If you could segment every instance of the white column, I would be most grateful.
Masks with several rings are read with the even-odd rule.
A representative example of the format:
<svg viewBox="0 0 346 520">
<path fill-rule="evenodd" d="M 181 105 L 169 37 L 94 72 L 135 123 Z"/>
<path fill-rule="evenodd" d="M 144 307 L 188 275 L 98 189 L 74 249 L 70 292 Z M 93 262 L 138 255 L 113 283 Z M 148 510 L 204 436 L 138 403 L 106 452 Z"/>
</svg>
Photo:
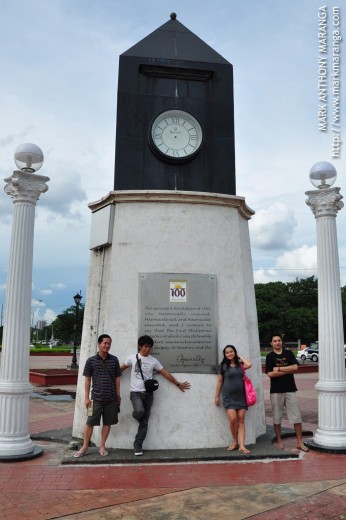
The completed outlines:
<svg viewBox="0 0 346 520">
<path fill-rule="evenodd" d="M 319 380 L 315 387 L 318 393 L 318 428 L 313 439 L 316 444 L 328 448 L 346 448 L 346 380 L 343 325 L 340 275 L 337 240 L 336 219 L 337 212 L 343 208 L 342 196 L 339 192 L 340 188 L 332 188 L 315 190 L 306 192 L 308 197 L 306 201 L 316 218 L 317 234 L 318 293 L 319 347 Z"/>
<path fill-rule="evenodd" d="M 35 448 L 28 433 L 29 417 L 29 399 L 32 388 L 29 383 L 30 327 L 33 250 L 35 206 L 40 194 L 48 190 L 46 183 L 50 178 L 34 174 L 15 171 L 11 177 L 6 179 L 5 192 L 13 198 L 14 208 L 7 286 L 3 340 L 0 374 L 0 457 L 7 457 L 18 456 L 32 452 Z"/>
</svg>

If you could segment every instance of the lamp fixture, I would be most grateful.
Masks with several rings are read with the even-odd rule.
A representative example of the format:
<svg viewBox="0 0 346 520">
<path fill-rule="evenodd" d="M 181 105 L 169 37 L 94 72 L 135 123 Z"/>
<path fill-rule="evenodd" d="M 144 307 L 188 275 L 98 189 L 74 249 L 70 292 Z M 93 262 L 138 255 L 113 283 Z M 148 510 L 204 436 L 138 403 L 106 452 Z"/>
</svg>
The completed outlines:
<svg viewBox="0 0 346 520">
<path fill-rule="evenodd" d="M 314 164 L 311 169 L 309 175 L 310 181 L 312 185 L 319 189 L 326 189 L 331 187 L 334 183 L 337 177 L 337 173 L 335 167 L 331 164 L 327 162 L 322 161 Z"/>
<path fill-rule="evenodd" d="M 77 293 L 73 298 L 76 305 L 79 305 L 81 302 L 82 298 L 81 294 L 79 294 Z"/>
<path fill-rule="evenodd" d="M 17 167 L 22 171 L 26 173 L 33 173 L 39 170 L 42 165 L 44 160 L 44 156 L 42 151 L 37 145 L 30 143 L 25 143 L 18 146 L 14 154 L 14 160 Z"/>
</svg>

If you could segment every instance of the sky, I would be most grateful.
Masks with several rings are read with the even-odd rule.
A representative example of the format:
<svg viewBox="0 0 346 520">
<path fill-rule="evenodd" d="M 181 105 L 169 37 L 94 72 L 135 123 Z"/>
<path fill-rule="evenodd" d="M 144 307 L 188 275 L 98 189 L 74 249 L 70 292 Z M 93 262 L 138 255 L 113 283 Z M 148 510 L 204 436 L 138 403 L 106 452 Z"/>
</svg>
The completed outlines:
<svg viewBox="0 0 346 520">
<path fill-rule="evenodd" d="M 346 9 L 341 3 L 311 0 L 216 0 L 211 3 L 204 0 L 127 0 L 0 0 L 1 19 L 0 46 L 0 177 L 5 180 L 16 168 L 13 157 L 16 147 L 23 143 L 34 143 L 42 149 L 45 159 L 39 174 L 50 177 L 49 190 L 40 197 L 36 209 L 32 301 L 32 323 L 42 318 L 49 323 L 60 313 L 74 304 L 73 296 L 80 291 L 85 300 L 89 262 L 89 242 L 91 214 L 88 204 L 100 199 L 113 189 L 117 99 L 118 59 L 121 54 L 169 20 L 171 11 L 177 13 L 177 19 L 232 64 L 234 69 L 234 85 L 237 195 L 245 198 L 247 205 L 256 212 L 249 223 L 255 284 L 276 281 L 287 282 L 317 274 L 316 243 L 316 221 L 306 202 L 305 192 L 313 188 L 309 180 L 309 170 L 318 161 L 332 162 L 338 173 L 336 185 L 346 194 L 346 151 L 342 143 L 339 147 L 339 157 L 332 157 L 333 135 L 331 126 L 333 114 L 333 95 L 331 83 L 333 42 L 340 54 L 341 97 L 339 117 L 341 141 L 346 137 L 346 75 L 345 42 L 337 40 L 336 30 L 346 39 Z M 12 199 L 0 189 L 0 308 L 2 321 L 5 301 L 13 211 Z M 346 285 L 346 207 L 337 216 L 341 286 Z M 327 61 L 328 93 L 326 100 L 319 100 L 318 82 L 319 55 Z M 325 39 L 328 44 L 328 54 L 321 54 L 319 47 Z M 327 21 L 324 33 L 318 27 L 325 12 Z M 320 129 L 327 113 L 327 132 Z"/>
</svg>

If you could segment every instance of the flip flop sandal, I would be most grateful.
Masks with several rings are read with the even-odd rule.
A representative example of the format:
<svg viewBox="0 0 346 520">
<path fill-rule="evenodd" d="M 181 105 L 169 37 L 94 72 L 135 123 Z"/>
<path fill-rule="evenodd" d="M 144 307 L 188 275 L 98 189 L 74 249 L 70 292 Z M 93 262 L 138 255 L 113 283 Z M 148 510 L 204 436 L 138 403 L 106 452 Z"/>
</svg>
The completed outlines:
<svg viewBox="0 0 346 520">
<path fill-rule="evenodd" d="M 72 456 L 75 458 L 79 458 L 84 457 L 87 453 L 88 452 L 83 452 L 79 451 L 77 452 Z"/>
<path fill-rule="evenodd" d="M 234 451 L 238 449 L 239 449 L 239 445 L 237 444 L 232 448 L 230 445 L 227 449 L 227 451 Z"/>
<path fill-rule="evenodd" d="M 244 454 L 250 454 L 250 451 L 249 450 L 245 448 L 246 449 L 239 448 L 239 452 L 243 453 Z"/>
<path fill-rule="evenodd" d="M 108 451 L 106 450 L 99 450 L 99 454 L 104 457 L 107 456 L 108 456 Z"/>
</svg>

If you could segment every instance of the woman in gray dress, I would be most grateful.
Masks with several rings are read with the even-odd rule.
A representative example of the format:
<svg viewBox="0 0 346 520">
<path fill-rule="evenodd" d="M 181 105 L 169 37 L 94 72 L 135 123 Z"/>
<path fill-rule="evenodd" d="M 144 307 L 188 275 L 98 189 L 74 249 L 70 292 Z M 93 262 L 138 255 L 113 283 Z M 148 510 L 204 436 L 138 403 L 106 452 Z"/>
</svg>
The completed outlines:
<svg viewBox="0 0 346 520">
<path fill-rule="evenodd" d="M 238 449 L 245 454 L 251 453 L 245 446 L 245 426 L 244 421 L 247 408 L 246 401 L 243 378 L 243 370 L 251 369 L 252 363 L 243 357 L 238 355 L 236 348 L 232 345 L 227 345 L 223 350 L 223 359 L 219 366 L 218 371 L 215 399 L 215 406 L 220 406 L 220 393 L 222 390 L 223 404 L 230 422 L 230 428 L 233 439 L 233 441 L 227 449 L 231 451 Z"/>
</svg>

